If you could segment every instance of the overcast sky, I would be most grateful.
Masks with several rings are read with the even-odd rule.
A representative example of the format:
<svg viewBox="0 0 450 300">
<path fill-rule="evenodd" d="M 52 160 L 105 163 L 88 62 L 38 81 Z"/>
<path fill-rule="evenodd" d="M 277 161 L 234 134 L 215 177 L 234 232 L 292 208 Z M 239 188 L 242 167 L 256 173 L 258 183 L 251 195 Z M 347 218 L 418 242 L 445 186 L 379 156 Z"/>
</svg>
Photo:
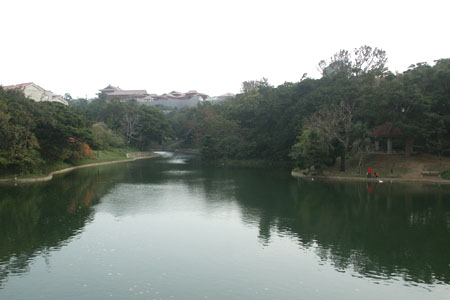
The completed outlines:
<svg viewBox="0 0 450 300">
<path fill-rule="evenodd" d="M 341 49 L 351 50 L 362 45 L 382 48 L 387 52 L 389 70 L 403 72 L 410 64 L 450 57 L 450 5 L 448 0 L 406 1 L 394 0 L 360 1 L 315 0 L 301 1 L 277 0 L 271 1 L 223 0 L 219 1 L 179 0 L 141 1 L 137 0 L 115 1 L 109 0 L 43 1 L 4 0 L 0 6 L 0 29 L 1 33 L 0 56 L 0 85 L 33 82 L 58 94 L 70 93 L 74 97 L 94 97 L 98 90 L 110 84 L 126 89 L 145 89 L 150 93 L 162 93 L 174 90 L 183 92 L 193 89 L 213 96 L 229 92 L 238 93 L 243 81 L 265 77 L 275 86 L 287 81 L 297 82 L 304 72 L 318 79 L 317 62 L 328 58 Z"/>
</svg>

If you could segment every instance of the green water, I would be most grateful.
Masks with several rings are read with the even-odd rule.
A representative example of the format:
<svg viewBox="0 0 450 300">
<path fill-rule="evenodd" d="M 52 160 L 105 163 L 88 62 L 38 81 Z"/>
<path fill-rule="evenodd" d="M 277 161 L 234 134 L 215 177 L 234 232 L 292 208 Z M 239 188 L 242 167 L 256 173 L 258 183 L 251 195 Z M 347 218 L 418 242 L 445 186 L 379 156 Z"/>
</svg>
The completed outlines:
<svg viewBox="0 0 450 300">
<path fill-rule="evenodd" d="M 164 158 L 85 169 L 58 176 L 51 182 L 28 185 L 0 185 L 0 299 L 251 299 L 450 299 L 450 187 L 382 183 L 369 186 L 365 183 L 303 181 L 291 178 L 286 171 L 201 166 L 186 155 L 168 155 Z"/>
</svg>

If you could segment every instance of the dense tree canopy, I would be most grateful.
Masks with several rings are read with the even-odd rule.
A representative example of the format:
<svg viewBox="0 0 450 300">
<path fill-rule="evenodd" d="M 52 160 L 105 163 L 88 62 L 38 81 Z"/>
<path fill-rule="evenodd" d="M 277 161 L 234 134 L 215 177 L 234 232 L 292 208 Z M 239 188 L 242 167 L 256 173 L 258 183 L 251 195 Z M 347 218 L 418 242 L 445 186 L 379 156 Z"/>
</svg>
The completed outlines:
<svg viewBox="0 0 450 300">
<path fill-rule="evenodd" d="M 84 99 L 72 100 L 69 107 L 54 102 L 36 102 L 25 97 L 20 90 L 3 90 L 0 86 L 0 172 L 5 174 L 29 172 L 41 168 L 46 165 L 63 161 L 73 163 L 80 159 L 92 156 L 92 149 L 106 149 L 112 147 L 120 147 L 126 145 L 145 150 L 151 142 L 161 143 L 165 138 L 172 135 L 166 116 L 155 108 L 141 105 L 134 101 L 123 102 L 116 100 L 109 101 L 97 99 L 90 101 Z"/>
<path fill-rule="evenodd" d="M 345 170 L 345 162 L 348 157 L 370 148 L 370 132 L 379 125 L 390 124 L 402 134 L 402 140 L 395 150 L 428 152 L 439 155 L 450 155 L 450 59 L 440 59 L 433 65 L 422 63 L 411 65 L 408 70 L 400 74 L 393 74 L 386 69 L 387 56 L 384 50 L 364 46 L 351 51 L 341 50 L 327 61 L 321 61 L 318 66 L 323 75 L 320 79 L 308 78 L 305 73 L 299 82 L 291 83 L 287 82 L 277 87 L 271 86 L 267 79 L 247 81 L 242 84 L 242 93 L 229 100 L 215 104 L 206 101 L 194 108 L 176 109 L 166 114 L 151 106 L 140 105 L 135 101 L 108 100 L 102 95 L 95 99 L 71 99 L 69 107 L 58 104 L 34 102 L 26 98 L 21 92 L 0 90 L 0 170 L 29 170 L 49 161 L 72 161 L 89 155 L 91 149 L 102 149 L 126 145 L 146 150 L 154 143 L 162 144 L 167 138 L 177 138 L 184 147 L 200 149 L 203 158 L 209 160 L 232 159 L 251 159 L 294 162 L 301 167 L 320 169 L 341 157 L 341 170 Z"/>
<path fill-rule="evenodd" d="M 0 147 L 0 170 L 7 170 L 17 172 L 29 171 L 38 167 L 42 164 L 54 161 L 68 161 L 88 156 L 90 152 L 89 144 L 94 143 L 90 130 L 82 118 L 62 104 L 47 102 L 35 102 L 25 97 L 22 92 L 14 90 L 3 91 L 0 87 L 0 120 L 1 124 L 0 131 L 1 142 Z"/>
<path fill-rule="evenodd" d="M 405 72 L 401 74 L 390 73 L 385 66 L 387 60 L 386 53 L 380 49 L 363 46 L 351 52 L 341 50 L 328 61 L 319 62 L 324 75 L 319 79 L 304 78 L 296 83 L 286 83 L 276 87 L 269 85 L 267 80 L 248 81 L 243 84 L 242 93 L 227 101 L 216 105 L 201 105 L 195 108 L 185 109 L 172 112 L 169 116 L 178 138 L 184 141 L 187 146 L 200 148 L 205 159 L 227 158 L 234 159 L 292 160 L 303 166 L 313 166 L 318 167 L 335 161 L 337 157 L 341 156 L 341 169 L 345 171 L 345 158 L 359 151 L 365 151 L 370 147 L 369 134 L 375 127 L 390 122 L 403 133 L 403 148 L 397 151 L 406 149 L 425 152 L 442 155 L 450 155 L 450 59 L 440 59 L 433 66 L 423 63 L 413 65 Z"/>
</svg>

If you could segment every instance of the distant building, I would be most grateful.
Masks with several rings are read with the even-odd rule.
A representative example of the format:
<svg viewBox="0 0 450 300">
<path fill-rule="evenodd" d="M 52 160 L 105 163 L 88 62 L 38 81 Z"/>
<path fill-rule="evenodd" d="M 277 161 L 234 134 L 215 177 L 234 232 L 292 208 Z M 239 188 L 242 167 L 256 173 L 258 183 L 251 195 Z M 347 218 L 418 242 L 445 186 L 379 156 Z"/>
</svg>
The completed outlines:
<svg viewBox="0 0 450 300">
<path fill-rule="evenodd" d="M 222 101 L 232 98 L 234 98 L 236 95 L 232 93 L 228 93 L 218 96 L 216 96 L 211 98 L 211 101 Z"/>
<path fill-rule="evenodd" d="M 152 94 L 145 100 L 190 100 L 194 98 L 196 98 L 200 101 L 206 100 L 210 97 L 208 95 L 201 93 L 198 92 L 194 90 L 191 90 L 185 93 L 184 93 L 176 91 L 173 91 L 167 94 L 166 93 L 161 95 Z"/>
<path fill-rule="evenodd" d="M 145 98 L 149 96 L 149 95 L 146 90 L 123 90 L 118 87 L 114 87 L 114 86 L 109 85 L 103 89 L 99 90 L 100 92 L 105 94 L 107 97 L 107 99 L 118 98 L 118 99 L 127 100 L 136 99 L 136 100 Z"/>
<path fill-rule="evenodd" d="M 98 91 L 107 96 L 106 99 L 119 98 L 117 99 L 128 100 L 134 99 L 143 104 L 155 106 L 162 106 L 172 108 L 193 107 L 204 101 L 222 101 L 233 97 L 236 95 L 230 93 L 215 97 L 211 97 L 207 94 L 201 93 L 195 90 L 190 90 L 185 93 L 173 90 L 169 93 L 159 94 L 148 94 L 146 90 L 123 90 L 118 87 L 110 85 Z"/>
<path fill-rule="evenodd" d="M 55 95 L 50 91 L 44 89 L 36 84 L 31 82 L 29 83 L 18 84 L 16 85 L 5 86 L 2 88 L 6 90 L 17 89 L 23 91 L 24 95 L 29 98 L 33 100 L 38 102 L 45 101 L 61 103 L 61 104 L 68 105 L 68 102 L 59 95 Z"/>
<path fill-rule="evenodd" d="M 198 92 L 194 90 L 191 90 L 185 93 L 176 91 L 172 91 L 169 93 L 165 93 L 161 95 L 151 94 L 146 97 L 139 100 L 140 103 L 148 105 L 156 106 L 160 106 L 172 108 L 196 107 L 199 103 L 211 99 L 208 95 Z"/>
</svg>

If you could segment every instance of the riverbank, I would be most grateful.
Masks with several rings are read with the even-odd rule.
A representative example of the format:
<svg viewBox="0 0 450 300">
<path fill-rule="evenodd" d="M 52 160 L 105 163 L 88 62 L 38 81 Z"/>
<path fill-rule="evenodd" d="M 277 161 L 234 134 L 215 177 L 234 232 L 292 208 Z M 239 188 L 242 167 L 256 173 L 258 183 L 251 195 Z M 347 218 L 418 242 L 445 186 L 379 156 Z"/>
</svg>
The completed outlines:
<svg viewBox="0 0 450 300">
<path fill-rule="evenodd" d="M 52 179 L 54 175 L 60 174 L 72 171 L 78 169 L 105 165 L 114 164 L 133 161 L 141 159 L 147 159 L 161 156 L 153 152 L 138 152 L 134 153 L 127 153 L 126 158 L 118 160 L 107 161 L 94 163 L 88 163 L 80 165 L 57 170 L 51 172 L 45 176 L 33 178 L 16 178 L 18 177 L 4 179 L 0 179 L 0 183 L 26 183 L 41 182 L 48 181 Z"/>
<path fill-rule="evenodd" d="M 365 156 L 360 165 L 358 161 L 348 161 L 346 171 L 343 172 L 339 171 L 339 161 L 333 166 L 325 169 L 322 175 L 305 175 L 299 171 L 292 171 L 292 176 L 299 178 L 312 179 L 339 180 L 354 181 L 377 182 L 381 181 L 386 182 L 417 182 L 435 184 L 450 184 L 450 180 L 440 177 L 441 174 L 450 168 L 450 158 L 446 157 L 445 158 L 424 154 L 420 154 L 408 156 L 401 154 L 374 154 L 372 153 Z M 369 166 L 373 171 L 379 173 L 379 178 L 372 178 L 370 179 L 366 177 L 366 171 Z"/>
<path fill-rule="evenodd" d="M 374 178 L 359 177 L 349 176 L 323 175 L 317 176 L 305 175 L 300 172 L 291 171 L 291 175 L 294 177 L 307 180 L 324 180 L 347 181 L 352 181 L 373 182 L 384 183 L 388 182 L 390 183 L 397 182 L 412 183 L 416 182 L 434 184 L 443 184 L 450 185 L 450 180 L 443 179 L 438 177 L 434 178 L 429 178 L 421 177 L 423 178 L 413 177 L 408 177 L 394 178 L 390 177 L 382 178 L 384 177 Z"/>
</svg>

